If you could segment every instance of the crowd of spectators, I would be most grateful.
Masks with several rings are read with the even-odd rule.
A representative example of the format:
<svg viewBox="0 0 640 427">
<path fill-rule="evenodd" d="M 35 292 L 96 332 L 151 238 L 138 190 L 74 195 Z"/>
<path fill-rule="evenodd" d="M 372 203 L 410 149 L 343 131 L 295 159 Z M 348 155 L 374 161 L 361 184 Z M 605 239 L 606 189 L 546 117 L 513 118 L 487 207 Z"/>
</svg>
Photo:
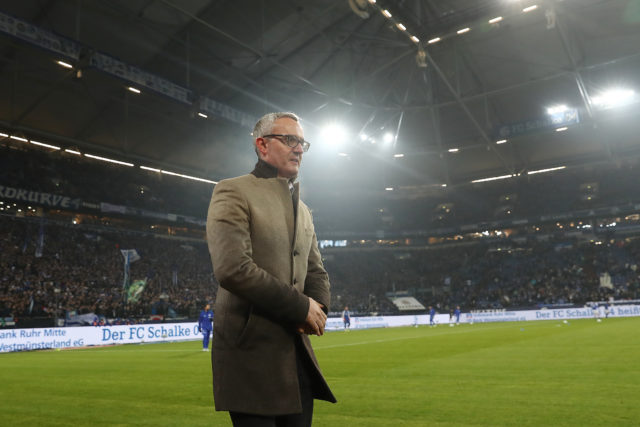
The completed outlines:
<svg viewBox="0 0 640 427">
<path fill-rule="evenodd" d="M 433 305 L 441 312 L 447 312 L 458 304 L 465 310 L 511 308 L 531 308 L 557 304 L 583 305 L 590 301 L 640 298 L 640 283 L 637 265 L 640 258 L 640 239 L 614 239 L 600 244 L 559 236 L 554 241 L 517 243 L 506 240 L 499 244 L 478 242 L 417 248 L 338 248 L 322 251 L 332 285 L 332 310 L 338 311 L 347 305 L 356 313 L 398 313 L 388 297 L 392 292 L 407 291 L 426 306 Z M 93 313 L 110 318 L 123 317 L 146 317 L 153 315 L 195 317 L 204 303 L 214 302 L 217 289 L 206 244 L 202 241 L 164 238 L 148 234 L 118 231 L 109 228 L 63 225 L 37 219 L 0 216 L 0 316 L 31 317 L 63 317 L 70 313 Z M 123 292 L 123 257 L 119 249 L 136 249 L 142 259 L 130 264 L 131 280 L 146 279 L 147 284 L 137 301 L 126 304 Z M 42 256 L 37 256 L 41 233 L 43 237 Z"/>
<path fill-rule="evenodd" d="M 520 244 L 508 242 L 499 246 L 479 242 L 468 244 L 456 244 L 438 248 L 406 250 L 408 249 L 343 251 L 336 249 L 325 255 L 325 264 L 331 275 L 333 307 L 348 306 L 363 312 L 369 311 L 390 312 L 389 304 L 383 299 L 386 294 L 406 290 L 426 306 L 432 305 L 442 312 L 448 312 L 459 304 L 466 310 L 532 308 L 564 304 L 583 305 L 592 301 L 635 299 L 640 298 L 640 239 L 621 239 L 602 242 L 581 241 L 565 237 L 554 241 Z"/>
<path fill-rule="evenodd" d="M 214 280 L 205 242 L 176 240 L 137 233 L 103 230 L 0 216 L 0 316 L 29 317 L 64 317 L 72 312 L 79 314 L 92 313 L 110 318 L 137 317 L 153 314 L 180 316 L 194 316 L 204 303 L 213 301 L 217 286 Z M 130 279 L 148 281 L 138 300 L 125 303 L 123 284 L 124 276 L 124 258 L 119 249 L 136 249 L 141 258 L 130 265 Z M 41 257 L 37 254 L 42 233 Z"/>
</svg>

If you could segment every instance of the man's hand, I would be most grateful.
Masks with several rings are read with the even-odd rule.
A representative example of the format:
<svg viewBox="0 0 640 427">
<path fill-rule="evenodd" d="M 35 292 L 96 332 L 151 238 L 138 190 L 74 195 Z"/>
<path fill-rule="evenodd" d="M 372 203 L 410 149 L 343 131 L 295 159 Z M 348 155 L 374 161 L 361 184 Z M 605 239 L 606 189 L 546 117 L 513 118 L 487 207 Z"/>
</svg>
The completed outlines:
<svg viewBox="0 0 640 427">
<path fill-rule="evenodd" d="M 309 306 L 309 310 L 304 324 L 298 325 L 297 330 L 298 332 L 308 334 L 313 334 L 319 336 L 323 335 L 326 322 L 327 316 L 322 309 L 322 305 L 321 305 L 312 298 L 309 298 L 310 303 Z"/>
</svg>

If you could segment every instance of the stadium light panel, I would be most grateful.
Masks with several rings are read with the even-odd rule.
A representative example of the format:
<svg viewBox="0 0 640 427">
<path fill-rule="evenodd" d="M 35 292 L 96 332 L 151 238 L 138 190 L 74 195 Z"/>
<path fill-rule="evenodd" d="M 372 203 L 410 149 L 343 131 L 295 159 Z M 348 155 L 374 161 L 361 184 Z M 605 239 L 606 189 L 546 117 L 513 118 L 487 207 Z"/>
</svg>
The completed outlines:
<svg viewBox="0 0 640 427">
<path fill-rule="evenodd" d="M 560 105 L 555 105 L 547 108 L 547 114 L 551 115 L 564 112 L 568 110 L 568 109 L 567 105 L 562 104 Z"/>
<path fill-rule="evenodd" d="M 437 38 L 430 39 L 428 42 L 428 44 L 433 44 L 438 42 L 442 39 L 439 37 L 435 37 Z"/>
<path fill-rule="evenodd" d="M 361 140 L 362 141 L 366 141 L 368 138 L 369 137 L 365 134 L 363 133 L 362 132 L 359 136 Z"/>
<path fill-rule="evenodd" d="M 202 182 L 217 184 L 218 182 L 197 177 L 187 175 L 164 170 L 159 171 L 163 174 L 165 174 L 175 176 L 183 178 L 197 181 Z"/>
<path fill-rule="evenodd" d="M 57 60 L 59 61 L 56 61 L 59 65 L 65 68 L 72 69 L 73 67 L 72 65 L 68 63 L 61 60 Z"/>
<path fill-rule="evenodd" d="M 393 142 L 394 137 L 392 133 L 388 132 L 384 134 L 383 140 L 385 144 L 389 144 Z"/>
<path fill-rule="evenodd" d="M 459 152 L 459 149 L 457 148 L 452 148 L 447 150 L 449 151 L 447 152 L 451 153 L 455 153 Z"/>
<path fill-rule="evenodd" d="M 411 36 L 410 39 L 416 43 L 419 43 L 420 42 L 419 38 L 415 36 Z"/>
<path fill-rule="evenodd" d="M 10 136 L 9 135 L 4 133 L 0 133 L 0 137 L 6 138 Z"/>
<path fill-rule="evenodd" d="M 402 31 L 406 31 L 406 27 L 401 23 L 397 23 L 396 26 L 396 27 Z"/>
<path fill-rule="evenodd" d="M 497 180 L 508 179 L 513 177 L 517 175 L 510 174 L 508 175 L 506 175 L 491 177 L 480 179 L 474 180 L 470 182 L 475 183 L 477 183 L 493 181 Z"/>
<path fill-rule="evenodd" d="M 392 15 L 388 10 L 384 9 L 381 12 L 385 17 L 390 18 L 392 17 Z"/>
<path fill-rule="evenodd" d="M 30 143 L 35 145 L 40 146 L 47 148 L 49 148 L 55 150 L 59 150 L 62 148 L 57 146 L 56 146 L 40 142 L 32 140 L 30 140 Z"/>
<path fill-rule="evenodd" d="M 107 162 L 124 166 L 132 167 L 135 166 L 131 163 L 121 161 L 107 158 L 99 156 L 88 154 L 85 153 L 84 156 L 93 159 L 102 161 Z"/>
<path fill-rule="evenodd" d="M 566 168 L 566 166 L 561 166 L 559 167 L 558 167 L 543 169 L 538 170 L 530 171 L 527 172 L 528 175 L 543 173 L 551 172 L 554 171 L 561 170 Z"/>
<path fill-rule="evenodd" d="M 65 149 L 64 151 L 71 154 L 77 155 L 81 155 L 81 152 L 75 150 L 69 149 Z"/>
<path fill-rule="evenodd" d="M 556 128 L 555 131 L 558 132 L 562 132 L 568 130 L 568 127 L 559 127 L 561 128 Z"/>
<path fill-rule="evenodd" d="M 208 115 L 205 114 L 201 112 L 198 112 L 198 116 L 199 116 L 206 119 L 207 117 L 208 119 Z"/>
<path fill-rule="evenodd" d="M 375 4 L 376 2 L 376 0 L 367 0 L 370 2 L 368 3 Z"/>
<path fill-rule="evenodd" d="M 461 29 L 457 31 L 457 34 L 462 34 L 466 33 L 470 31 L 470 28 L 468 27 Z"/>
<path fill-rule="evenodd" d="M 496 144 L 500 145 L 501 144 L 507 143 L 507 140 L 505 139 L 500 140 L 496 141 Z"/>
<path fill-rule="evenodd" d="M 532 5 L 527 7 L 522 10 L 524 13 L 532 11 L 538 8 L 538 6 L 536 5 Z"/>
<path fill-rule="evenodd" d="M 160 169 L 144 166 L 141 165 L 140 168 L 141 169 L 160 173 L 161 171 Z"/>
<path fill-rule="evenodd" d="M 398 154 L 394 154 L 394 158 L 403 158 L 404 156 L 404 154 L 402 153 L 396 153 Z"/>
<path fill-rule="evenodd" d="M 395 189 L 392 187 L 386 187 L 385 190 L 388 191 L 392 191 Z"/>
<path fill-rule="evenodd" d="M 337 154 L 339 155 L 337 156 L 344 157 L 348 157 L 348 153 L 341 152 Z"/>
<path fill-rule="evenodd" d="M 128 86 L 130 87 L 127 87 L 128 90 L 134 93 L 139 94 L 142 92 L 138 89 L 134 87 Z"/>
<path fill-rule="evenodd" d="M 11 139 L 12 139 L 23 142 L 28 142 L 28 139 L 20 137 L 13 135 L 12 135 L 8 137 Z"/>
<path fill-rule="evenodd" d="M 488 21 L 491 24 L 497 23 L 503 20 L 503 18 L 502 16 L 498 16 L 498 17 L 493 18 Z"/>
</svg>

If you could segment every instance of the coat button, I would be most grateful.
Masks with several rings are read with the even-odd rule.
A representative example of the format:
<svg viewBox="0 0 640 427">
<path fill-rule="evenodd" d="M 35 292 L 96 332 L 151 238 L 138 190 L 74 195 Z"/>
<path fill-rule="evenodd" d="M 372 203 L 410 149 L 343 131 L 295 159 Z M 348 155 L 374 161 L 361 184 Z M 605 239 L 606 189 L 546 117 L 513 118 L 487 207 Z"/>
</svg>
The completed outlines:
<svg viewBox="0 0 640 427">
<path fill-rule="evenodd" d="M 296 250 L 294 250 L 293 255 L 295 256 L 299 255 L 299 252 Z"/>
<path fill-rule="evenodd" d="M 294 285 L 297 284 L 297 278 L 293 278 L 295 279 L 293 281 Z"/>
</svg>

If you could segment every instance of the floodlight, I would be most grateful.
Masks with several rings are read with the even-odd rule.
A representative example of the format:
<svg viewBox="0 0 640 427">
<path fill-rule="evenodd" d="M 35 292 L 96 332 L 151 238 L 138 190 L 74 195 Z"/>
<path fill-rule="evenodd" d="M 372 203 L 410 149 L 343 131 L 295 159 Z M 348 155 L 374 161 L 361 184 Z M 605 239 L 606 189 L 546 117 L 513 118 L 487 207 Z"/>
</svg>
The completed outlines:
<svg viewBox="0 0 640 427">
<path fill-rule="evenodd" d="M 56 63 L 65 68 L 69 68 L 70 69 L 74 67 L 70 64 L 61 60 L 60 60 Z"/>
<path fill-rule="evenodd" d="M 383 139 L 384 143 L 388 145 L 389 144 L 393 142 L 394 138 L 393 134 L 389 132 L 387 132 L 386 134 L 385 132 Z"/>
<path fill-rule="evenodd" d="M 428 42 L 428 44 L 433 44 L 438 42 L 442 39 L 439 37 L 435 37 L 437 38 L 430 39 Z"/>
<path fill-rule="evenodd" d="M 368 137 L 365 133 L 361 133 L 359 136 L 361 140 L 361 141 L 365 141 L 369 138 Z"/>
<path fill-rule="evenodd" d="M 500 140 L 496 141 L 496 144 L 499 144 L 497 145 L 507 143 L 507 140 L 505 139 Z"/>
<path fill-rule="evenodd" d="M 522 10 L 524 13 L 532 11 L 538 8 L 538 6 L 537 5 L 533 5 L 528 7 L 527 7 Z"/>
<path fill-rule="evenodd" d="M 457 31 L 457 34 L 463 34 L 471 30 L 469 29 L 471 28 L 467 27 L 462 29 L 461 29 Z"/>
<path fill-rule="evenodd" d="M 418 37 L 412 35 L 410 38 L 413 42 L 418 43 L 420 42 L 418 41 L 420 41 Z"/>
<path fill-rule="evenodd" d="M 631 103 L 635 98 L 635 91 L 628 89 L 614 89 L 604 92 L 598 96 L 592 97 L 592 104 L 598 107 L 603 108 L 612 108 L 617 107 Z"/>
<path fill-rule="evenodd" d="M 498 16 L 498 17 L 493 18 L 488 21 L 491 24 L 497 23 L 503 20 L 503 18 L 502 16 Z"/>
<path fill-rule="evenodd" d="M 126 88 L 128 89 L 128 90 L 134 93 L 139 94 L 142 92 L 138 89 L 134 87 L 130 87 L 132 86 Z"/>
<path fill-rule="evenodd" d="M 447 150 L 449 151 L 447 152 L 454 153 L 455 153 L 459 151 L 459 149 L 457 148 L 452 148 Z"/>
<path fill-rule="evenodd" d="M 337 123 L 331 123 L 323 128 L 321 132 L 321 136 L 323 143 L 329 146 L 339 146 L 346 142 L 348 135 L 344 127 Z"/>
</svg>

